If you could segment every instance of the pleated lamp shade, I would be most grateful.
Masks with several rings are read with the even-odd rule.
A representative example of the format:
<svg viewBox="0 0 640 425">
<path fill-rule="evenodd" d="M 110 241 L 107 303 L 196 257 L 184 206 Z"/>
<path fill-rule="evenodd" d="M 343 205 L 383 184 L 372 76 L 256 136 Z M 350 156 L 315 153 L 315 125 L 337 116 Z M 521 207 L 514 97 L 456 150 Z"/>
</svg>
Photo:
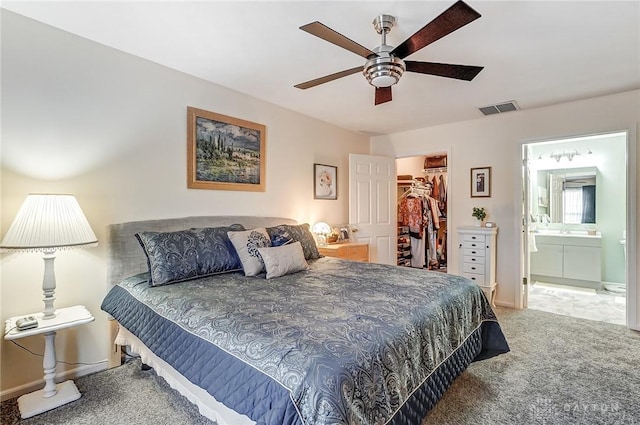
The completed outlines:
<svg viewBox="0 0 640 425">
<path fill-rule="evenodd" d="M 58 194 L 29 194 L 25 200 L 7 233 L 0 244 L 0 249 L 9 250 L 48 251 L 93 246 L 97 245 L 97 239 L 78 203 L 74 195 Z"/>
</svg>

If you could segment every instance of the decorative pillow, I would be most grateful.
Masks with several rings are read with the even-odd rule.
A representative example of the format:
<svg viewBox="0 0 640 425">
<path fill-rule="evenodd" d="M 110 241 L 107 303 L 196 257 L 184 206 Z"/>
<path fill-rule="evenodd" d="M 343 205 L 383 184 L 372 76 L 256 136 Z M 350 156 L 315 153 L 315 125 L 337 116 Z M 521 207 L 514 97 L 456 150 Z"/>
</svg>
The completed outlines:
<svg viewBox="0 0 640 425">
<path fill-rule="evenodd" d="M 294 225 L 289 225 L 285 224 L 272 227 L 266 229 L 271 239 L 273 239 L 275 235 L 281 235 L 288 233 L 293 240 L 301 243 L 304 254 L 306 260 L 321 258 L 314 238 L 309 228 L 309 224 L 305 223 L 306 224 Z"/>
<path fill-rule="evenodd" d="M 150 276 L 150 286 L 158 286 L 203 276 L 240 270 L 242 266 L 234 247 L 228 239 L 227 232 L 245 230 L 239 223 L 226 227 L 191 229 L 172 232 L 145 232 L 137 233 L 136 236 L 146 255 Z"/>
<path fill-rule="evenodd" d="M 264 262 L 267 279 L 283 276 L 287 274 L 295 273 L 307 269 L 308 265 L 304 257 L 304 253 L 300 241 L 281 246 L 265 248 L 257 248 Z"/>
<path fill-rule="evenodd" d="M 269 235 L 263 227 L 250 230 L 244 231 L 232 231 L 228 232 L 228 236 L 236 251 L 241 261 L 245 276 L 255 276 L 264 270 L 264 262 L 257 248 L 271 247 L 271 241 Z"/>
<path fill-rule="evenodd" d="M 150 276 L 150 286 L 158 286 L 185 280 L 197 277 L 197 243 L 195 235 L 190 230 L 164 233 L 154 232 L 145 232 L 137 233 L 136 236 L 146 255 Z"/>
<path fill-rule="evenodd" d="M 271 228 L 274 230 L 270 232 L 268 228 L 267 231 L 270 237 L 272 246 L 277 247 L 289 244 L 294 242 L 293 238 L 287 229 L 278 227 L 279 228 Z"/>
<path fill-rule="evenodd" d="M 241 231 L 245 230 L 244 225 L 236 224 L 226 227 L 204 228 L 197 228 L 191 229 L 196 237 L 198 243 L 197 272 L 198 276 L 202 276 L 240 270 L 243 268 L 239 257 L 227 234 L 230 231 Z"/>
</svg>

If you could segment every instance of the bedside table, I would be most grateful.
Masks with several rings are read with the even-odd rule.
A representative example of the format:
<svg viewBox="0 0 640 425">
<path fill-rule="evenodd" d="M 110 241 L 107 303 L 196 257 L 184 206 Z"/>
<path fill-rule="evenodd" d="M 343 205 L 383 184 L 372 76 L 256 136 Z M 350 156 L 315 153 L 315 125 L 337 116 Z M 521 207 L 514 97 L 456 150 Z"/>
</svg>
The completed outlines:
<svg viewBox="0 0 640 425">
<path fill-rule="evenodd" d="M 84 306 L 79 306 L 57 309 L 55 318 L 44 320 L 42 312 L 29 315 L 12 317 L 5 321 L 5 340 L 13 340 L 36 335 L 43 335 L 45 339 L 45 347 L 43 364 L 45 387 L 41 390 L 26 394 L 18 398 L 18 405 L 22 418 L 28 418 L 50 410 L 78 399 L 81 395 L 73 381 L 69 380 L 56 385 L 54 380 L 56 367 L 55 340 L 56 331 L 93 322 L 94 318 Z M 20 331 L 16 329 L 16 322 L 20 317 L 35 316 L 38 321 L 38 326 L 31 329 Z"/>
<path fill-rule="evenodd" d="M 369 262 L 369 246 L 367 243 L 349 242 L 344 243 L 339 243 L 320 246 L 318 248 L 320 254 L 325 256 L 352 260 L 364 262 Z"/>
</svg>

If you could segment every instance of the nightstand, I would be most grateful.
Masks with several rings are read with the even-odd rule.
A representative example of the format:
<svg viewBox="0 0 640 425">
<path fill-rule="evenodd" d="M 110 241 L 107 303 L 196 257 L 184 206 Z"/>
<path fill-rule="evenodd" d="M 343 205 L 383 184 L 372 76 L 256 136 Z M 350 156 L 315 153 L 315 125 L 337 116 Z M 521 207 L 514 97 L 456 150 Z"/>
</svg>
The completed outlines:
<svg viewBox="0 0 640 425">
<path fill-rule="evenodd" d="M 22 418 L 29 418 L 81 398 L 81 395 L 72 379 L 55 385 L 56 356 L 54 343 L 56 331 L 93 322 L 94 318 L 84 306 L 79 306 L 57 309 L 55 318 L 44 320 L 43 313 L 30 314 L 38 319 L 38 327 L 21 331 L 16 330 L 16 320 L 30 315 L 12 317 L 5 321 L 5 340 L 13 340 L 36 335 L 44 335 L 45 345 L 43 365 L 45 386 L 43 389 L 18 397 L 18 404 Z"/>
<path fill-rule="evenodd" d="M 346 259 L 364 262 L 369 262 L 369 246 L 367 243 L 349 242 L 345 242 L 343 243 L 329 244 L 318 247 L 319 253 L 324 256 Z"/>
</svg>

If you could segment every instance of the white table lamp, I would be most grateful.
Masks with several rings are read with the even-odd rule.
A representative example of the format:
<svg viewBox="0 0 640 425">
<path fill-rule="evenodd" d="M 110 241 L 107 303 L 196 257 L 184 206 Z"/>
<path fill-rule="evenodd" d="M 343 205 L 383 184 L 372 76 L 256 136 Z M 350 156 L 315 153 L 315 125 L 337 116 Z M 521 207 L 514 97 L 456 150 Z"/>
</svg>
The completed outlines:
<svg viewBox="0 0 640 425">
<path fill-rule="evenodd" d="M 45 265 L 43 283 L 44 302 L 45 306 L 43 319 L 52 319 L 56 316 L 54 305 L 56 284 L 54 270 L 55 251 L 61 249 L 70 249 L 97 245 L 97 239 L 81 209 L 75 197 L 71 195 L 53 194 L 29 194 L 25 200 L 7 233 L 0 244 L 0 248 L 4 250 L 36 251 L 43 252 Z"/>
<path fill-rule="evenodd" d="M 317 240 L 318 245 L 326 245 L 327 241 L 327 237 L 331 232 L 331 227 L 327 223 L 323 222 L 318 222 L 312 226 L 312 233 L 316 234 Z"/>
</svg>

